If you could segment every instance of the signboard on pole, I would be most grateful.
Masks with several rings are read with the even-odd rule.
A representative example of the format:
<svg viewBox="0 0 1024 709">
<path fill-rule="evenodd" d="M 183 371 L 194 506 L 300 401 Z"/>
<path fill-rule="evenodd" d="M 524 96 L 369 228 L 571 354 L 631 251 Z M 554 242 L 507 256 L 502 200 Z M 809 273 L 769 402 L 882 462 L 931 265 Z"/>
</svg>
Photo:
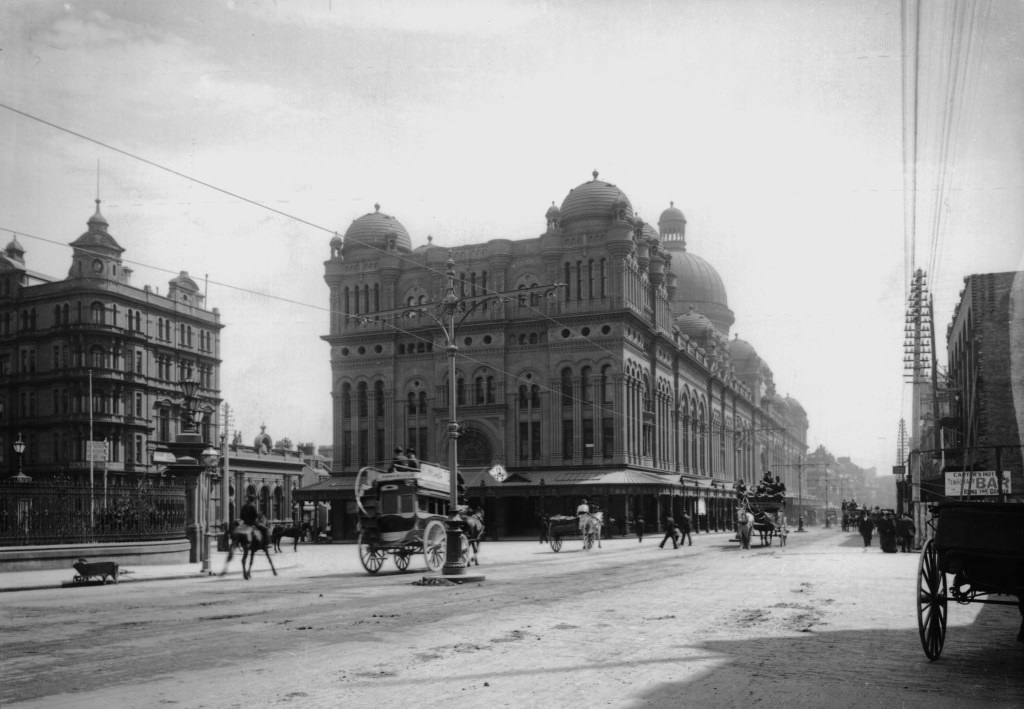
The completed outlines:
<svg viewBox="0 0 1024 709">
<path fill-rule="evenodd" d="M 949 497 L 970 496 L 994 496 L 1000 493 L 999 477 L 994 469 L 993 471 L 951 471 L 945 473 L 945 495 Z M 1011 495 L 1011 471 L 1002 471 L 1002 493 Z"/>
<path fill-rule="evenodd" d="M 105 441 L 86 441 L 86 460 L 92 462 L 105 462 L 107 459 Z"/>
</svg>

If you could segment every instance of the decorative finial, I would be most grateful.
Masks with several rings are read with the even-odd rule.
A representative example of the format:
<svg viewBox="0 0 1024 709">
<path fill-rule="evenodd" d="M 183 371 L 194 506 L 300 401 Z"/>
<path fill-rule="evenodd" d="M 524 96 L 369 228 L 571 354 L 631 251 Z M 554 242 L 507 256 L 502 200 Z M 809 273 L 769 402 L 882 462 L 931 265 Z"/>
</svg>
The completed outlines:
<svg viewBox="0 0 1024 709">
<path fill-rule="evenodd" d="M 380 204 L 379 203 L 375 203 L 374 208 L 375 206 L 375 212 L 379 212 L 380 208 Z"/>
<path fill-rule="evenodd" d="M 432 239 L 433 239 L 432 235 L 429 235 L 428 233 L 427 237 L 428 245 L 432 244 Z"/>
<path fill-rule="evenodd" d="M 595 169 L 592 173 L 593 176 L 593 180 L 596 181 L 598 177 L 599 173 L 598 170 Z"/>
<path fill-rule="evenodd" d="M 670 200 L 670 207 L 674 207 L 674 201 Z"/>
</svg>

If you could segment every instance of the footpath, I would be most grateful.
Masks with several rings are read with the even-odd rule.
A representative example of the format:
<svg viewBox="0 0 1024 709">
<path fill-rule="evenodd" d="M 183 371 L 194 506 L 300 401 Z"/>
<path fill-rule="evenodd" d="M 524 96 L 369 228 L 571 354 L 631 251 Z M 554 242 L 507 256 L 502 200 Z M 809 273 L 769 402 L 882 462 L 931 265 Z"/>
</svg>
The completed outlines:
<svg viewBox="0 0 1024 709">
<path fill-rule="evenodd" d="M 213 552 L 207 571 L 203 571 L 203 566 L 200 562 L 192 563 L 152 565 L 120 565 L 117 584 L 162 580 L 189 579 L 218 575 L 224 569 L 227 558 L 227 552 Z M 6 572 L 0 573 L 0 593 L 5 592 L 83 587 L 103 584 L 98 578 L 85 582 L 74 582 L 77 572 L 70 566 L 66 569 L 49 569 Z M 296 561 L 294 555 L 273 554 L 274 566 L 279 570 L 295 567 Z M 226 575 L 241 575 L 241 555 L 236 551 Z M 258 557 L 252 568 L 252 574 L 271 573 L 264 557 Z M 114 582 L 108 578 L 107 584 Z"/>
<path fill-rule="evenodd" d="M 360 569 L 354 543 L 338 542 L 330 544 L 301 544 L 299 555 L 292 552 L 289 544 L 285 553 L 271 553 L 276 570 L 297 569 L 301 572 L 316 573 L 337 568 L 337 557 L 344 557 L 354 570 Z M 160 565 L 122 565 L 119 569 L 118 584 L 165 580 L 194 579 L 218 575 L 225 567 L 227 552 L 213 552 L 207 571 L 203 571 L 201 563 L 164 564 Z M 9 592 L 77 588 L 103 584 L 98 578 L 85 583 L 73 581 L 78 574 L 70 565 L 65 569 L 49 569 L 0 572 L 0 593 Z M 538 542 L 536 537 L 510 537 L 498 542 L 484 540 L 489 550 L 510 542 Z M 732 531 L 714 531 L 694 534 L 694 540 L 713 538 L 717 540 L 734 536 Z M 241 554 L 236 552 L 227 571 L 228 576 L 241 576 Z M 258 556 L 252 568 L 252 574 L 271 574 L 264 557 Z M 645 535 L 645 542 L 657 545 L 662 537 L 661 533 Z M 615 534 L 613 540 L 636 539 L 630 535 L 623 537 Z M 113 583 L 108 577 L 107 584 Z"/>
</svg>

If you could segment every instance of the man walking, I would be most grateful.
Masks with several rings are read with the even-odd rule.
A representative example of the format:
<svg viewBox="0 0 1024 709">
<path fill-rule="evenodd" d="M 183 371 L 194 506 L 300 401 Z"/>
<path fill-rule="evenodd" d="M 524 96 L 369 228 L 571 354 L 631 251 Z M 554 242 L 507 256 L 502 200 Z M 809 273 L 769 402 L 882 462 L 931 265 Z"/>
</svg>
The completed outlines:
<svg viewBox="0 0 1024 709">
<path fill-rule="evenodd" d="M 678 536 L 678 527 L 673 517 L 669 516 L 665 518 L 665 535 L 658 548 L 664 548 L 665 542 L 671 539 L 673 545 L 673 549 L 678 549 L 677 534 Z"/>
<path fill-rule="evenodd" d="M 679 523 L 679 542 L 681 546 L 685 542 L 692 547 L 692 539 L 691 534 L 692 524 L 691 519 L 687 512 L 684 511 L 681 516 Z"/>
</svg>

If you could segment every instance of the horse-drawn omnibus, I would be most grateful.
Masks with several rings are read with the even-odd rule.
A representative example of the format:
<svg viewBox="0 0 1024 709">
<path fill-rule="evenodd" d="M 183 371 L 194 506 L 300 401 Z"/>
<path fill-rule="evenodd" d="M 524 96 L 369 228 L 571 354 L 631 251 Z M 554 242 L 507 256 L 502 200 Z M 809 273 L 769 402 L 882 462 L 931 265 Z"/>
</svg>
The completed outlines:
<svg viewBox="0 0 1024 709">
<path fill-rule="evenodd" d="M 361 562 L 369 573 L 378 573 L 389 554 L 392 558 L 399 571 L 407 571 L 413 556 L 422 553 L 428 570 L 437 571 L 444 565 L 446 553 L 446 513 L 449 505 L 450 475 L 446 468 L 421 461 L 416 468 L 393 469 L 386 471 L 370 466 L 360 469 L 355 482 L 355 496 L 359 514 L 358 550 Z M 475 550 L 463 533 L 463 561 L 467 563 Z"/>
</svg>

